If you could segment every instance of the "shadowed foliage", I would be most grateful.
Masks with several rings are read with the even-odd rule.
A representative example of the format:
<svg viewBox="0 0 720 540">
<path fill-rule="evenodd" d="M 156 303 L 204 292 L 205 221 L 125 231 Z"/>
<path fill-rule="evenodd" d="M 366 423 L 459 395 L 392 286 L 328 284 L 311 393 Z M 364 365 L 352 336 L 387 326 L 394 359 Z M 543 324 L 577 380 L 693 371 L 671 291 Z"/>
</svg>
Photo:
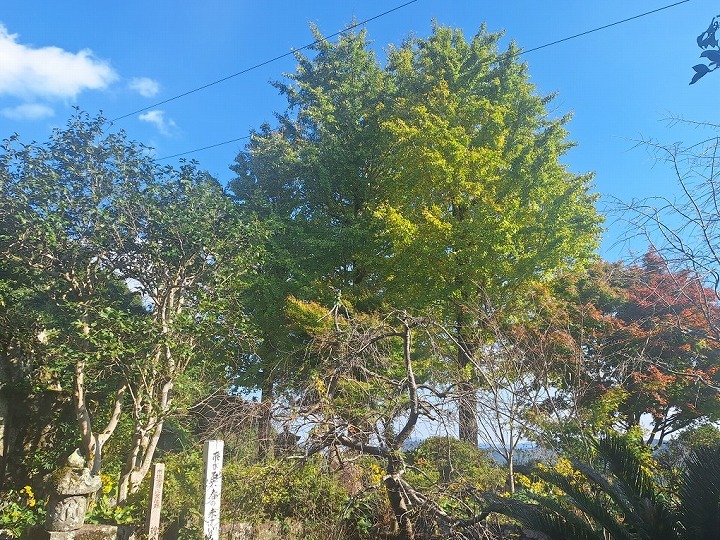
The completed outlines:
<svg viewBox="0 0 720 540">
<path fill-rule="evenodd" d="M 580 462 L 573 462 L 574 473 L 567 475 L 548 468 L 540 468 L 534 473 L 551 487 L 548 493 L 539 494 L 531 492 L 525 494 L 530 498 L 529 502 L 516 499 L 493 498 L 488 510 L 509 516 L 521 522 L 524 526 L 546 534 L 553 540 L 606 539 L 688 540 L 720 538 L 720 451 L 715 448 L 702 448 L 694 450 L 685 462 L 675 494 L 663 488 L 649 469 L 649 465 L 624 438 L 613 435 L 600 440 L 595 444 L 599 459 L 595 466 Z"/>
</svg>

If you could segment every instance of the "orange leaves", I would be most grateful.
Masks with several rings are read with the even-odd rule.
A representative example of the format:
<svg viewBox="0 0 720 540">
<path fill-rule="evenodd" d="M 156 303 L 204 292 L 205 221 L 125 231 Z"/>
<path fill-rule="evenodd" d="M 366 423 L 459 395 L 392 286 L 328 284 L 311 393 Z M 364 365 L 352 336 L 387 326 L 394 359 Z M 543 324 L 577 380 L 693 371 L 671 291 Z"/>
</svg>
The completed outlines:
<svg viewBox="0 0 720 540">
<path fill-rule="evenodd" d="M 720 326 L 720 307 L 698 276 L 689 271 L 673 271 L 657 253 L 649 252 L 639 265 L 599 263 L 588 270 L 588 274 L 570 283 L 564 293 L 568 295 L 567 313 L 570 320 L 570 331 L 581 352 L 582 363 L 576 365 L 577 371 L 566 373 L 565 378 L 575 386 L 576 398 L 591 408 L 596 407 L 610 389 L 624 389 L 624 397 L 613 405 L 615 411 L 602 410 L 622 421 L 626 427 L 635 426 L 643 414 L 650 414 L 660 437 L 685 426 L 697 418 L 720 413 L 720 400 L 714 388 L 718 386 L 720 370 L 720 342 L 714 334 L 714 329 Z"/>
</svg>

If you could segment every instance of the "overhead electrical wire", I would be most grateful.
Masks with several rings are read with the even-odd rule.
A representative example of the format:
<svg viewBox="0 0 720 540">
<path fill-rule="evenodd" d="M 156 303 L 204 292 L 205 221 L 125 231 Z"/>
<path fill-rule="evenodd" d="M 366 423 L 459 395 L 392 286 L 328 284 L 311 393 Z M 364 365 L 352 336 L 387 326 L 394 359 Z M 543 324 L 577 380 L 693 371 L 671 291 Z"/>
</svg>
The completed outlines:
<svg viewBox="0 0 720 540">
<path fill-rule="evenodd" d="M 509 58 L 514 58 L 575 39 L 631 21 L 638 19 L 690 2 L 690 0 L 682 0 L 671 4 L 614 22 L 528 49 L 513 53 Z M 234 77 L 293 54 L 297 51 L 304 50 L 318 44 L 321 40 L 316 41 L 294 50 L 289 53 L 284 54 L 203 86 L 176 96 L 139 110 L 124 115 L 115 119 L 119 120 L 138 113 L 180 98 L 222 82 Z M 160 161 L 182 156 L 251 138 L 249 135 L 242 137 L 183 152 L 156 159 Z M 375 16 L 354 24 L 343 30 L 328 36 L 324 39 L 336 37 L 368 22 L 393 12 L 417 1 L 412 0 L 401 5 Z"/>
<path fill-rule="evenodd" d="M 232 74 L 161 101 L 148 106 L 125 114 L 111 120 L 113 122 L 120 120 L 187 96 L 224 82 L 284 58 L 294 55 L 298 52 L 312 47 L 328 39 L 339 36 L 367 23 L 387 15 L 418 1 L 419 0 L 411 0 L 393 8 L 374 16 L 350 25 L 345 29 L 302 46 L 294 49 L 288 52 L 254 65 Z"/>
<path fill-rule="evenodd" d="M 565 42 L 580 37 L 634 20 L 671 8 L 690 1 L 691 0 L 682 0 L 675 3 L 671 4 L 637 15 L 611 23 L 589 30 L 570 36 L 542 45 L 519 52 L 516 56 L 529 53 Z"/>
<path fill-rule="evenodd" d="M 165 156 L 160 158 L 156 158 L 156 161 L 161 161 L 174 158 L 201 151 L 221 146 L 235 142 L 248 139 L 252 136 L 247 135 L 242 137 L 209 145 L 201 148 L 197 148 L 192 150 L 179 153 L 173 155 Z"/>
</svg>

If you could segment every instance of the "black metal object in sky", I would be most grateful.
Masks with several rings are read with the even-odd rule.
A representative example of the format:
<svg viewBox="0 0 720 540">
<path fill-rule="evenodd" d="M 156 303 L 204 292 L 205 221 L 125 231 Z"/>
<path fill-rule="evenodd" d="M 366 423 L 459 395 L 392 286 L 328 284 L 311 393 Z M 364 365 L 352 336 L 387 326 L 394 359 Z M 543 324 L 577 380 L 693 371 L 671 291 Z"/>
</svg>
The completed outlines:
<svg viewBox="0 0 720 540">
<path fill-rule="evenodd" d="M 697 37 L 697 44 L 703 51 L 700 55 L 701 58 L 705 58 L 709 60 L 709 64 L 698 64 L 692 67 L 695 73 L 689 84 L 694 84 L 702 77 L 720 67 L 720 48 L 716 34 L 720 26 L 718 19 L 720 15 L 716 15 L 712 20 L 708 28 Z"/>
</svg>

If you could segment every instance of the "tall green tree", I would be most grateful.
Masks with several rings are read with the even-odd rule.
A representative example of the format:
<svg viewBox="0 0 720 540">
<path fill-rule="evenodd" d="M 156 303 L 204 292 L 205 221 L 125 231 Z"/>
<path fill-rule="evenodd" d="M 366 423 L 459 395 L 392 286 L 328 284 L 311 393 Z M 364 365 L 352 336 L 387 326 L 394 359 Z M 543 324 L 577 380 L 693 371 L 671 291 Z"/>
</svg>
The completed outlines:
<svg viewBox="0 0 720 540">
<path fill-rule="evenodd" d="M 383 264 L 387 298 L 402 305 L 439 305 L 448 326 L 453 326 L 458 344 L 456 361 L 460 374 L 460 436 L 465 440 L 476 443 L 473 363 L 482 362 L 483 341 L 476 338 L 489 315 L 523 316 L 523 299 L 537 285 L 587 261 L 597 243 L 600 219 L 594 207 L 595 196 L 590 193 L 591 175 L 574 176 L 561 162 L 562 155 L 571 147 L 564 127 L 569 118 L 553 119 L 545 109 L 553 97 L 538 97 L 524 66 L 516 60 L 518 50 L 513 46 L 501 54 L 496 47 L 500 36 L 481 30 L 469 43 L 459 31 L 436 25 L 430 38 L 413 40 L 390 52 L 388 68 L 398 89 L 391 106 L 393 112 L 382 124 L 393 144 L 384 164 L 382 203 L 375 209 L 388 250 L 377 260 Z"/>
<path fill-rule="evenodd" d="M 568 119 L 552 119 L 545 109 L 551 98 L 537 96 L 513 47 L 503 54 L 496 49 L 499 36 L 482 30 L 469 43 L 460 32 L 436 25 L 428 39 L 412 39 L 391 51 L 384 70 L 369 51 L 365 34 L 346 34 L 334 45 L 321 39 L 314 59 L 300 57 L 298 71 L 281 90 L 288 96 L 289 107 L 275 130 L 265 125 L 238 160 L 239 178 L 235 185 L 237 196 L 278 227 L 279 240 L 269 248 L 282 263 L 265 274 L 279 277 L 275 306 L 283 306 L 282 297 L 293 283 L 295 296 L 327 302 L 332 286 L 359 309 L 373 309 L 385 305 L 422 308 L 437 306 L 447 327 L 452 327 L 458 345 L 455 359 L 449 365 L 459 383 L 461 437 L 477 444 L 473 368 L 483 344 L 469 338 L 483 322 L 483 310 L 512 311 L 527 290 L 587 260 L 596 244 L 600 220 L 594 208 L 589 177 L 570 174 L 559 160 L 570 147 L 564 126 Z"/>
<path fill-rule="evenodd" d="M 113 448 L 123 459 L 118 499 L 121 504 L 147 474 L 167 417 L 209 376 L 220 386 L 245 337 L 244 312 L 237 304 L 245 273 L 255 262 L 254 228 L 241 220 L 235 204 L 216 180 L 190 163 L 177 168 L 158 168 L 143 147 L 128 141 L 123 133 L 106 133 L 106 121 L 79 113 L 45 144 L 6 148 L 3 188 L 22 231 L 3 255 L 41 275 L 40 286 L 49 289 L 48 299 L 59 316 L 41 318 L 48 341 L 43 362 L 54 361 L 62 392 L 72 395 L 82 450 L 93 459 L 93 470 L 100 470 L 103 448 L 119 425 L 122 414 L 128 416 L 132 431 L 129 443 Z"/>
<path fill-rule="evenodd" d="M 303 337 L 292 334 L 286 324 L 286 300 L 291 295 L 332 305 L 339 291 L 347 301 L 377 306 L 372 296 L 378 292 L 368 271 L 367 253 L 377 251 L 376 223 L 371 211 L 379 167 L 379 153 L 382 149 L 378 115 L 383 105 L 386 76 L 370 50 L 365 32 L 344 34 L 336 43 L 330 43 L 313 29 L 318 40 L 311 58 L 298 54 L 298 70 L 289 76 L 289 83 L 275 83 L 288 100 L 288 108 L 278 119 L 278 127 L 262 126 L 253 136 L 246 150 L 237 157 L 234 169 L 238 176 L 232 183 L 232 188 L 243 210 L 266 224 L 269 232 L 266 244 L 267 254 L 248 293 L 247 307 L 258 330 L 258 345 L 253 369 L 248 370 L 245 385 L 261 388 L 265 404 L 272 402 L 274 383 L 308 372 L 297 368 L 304 364 L 304 356 L 292 353 L 305 342 Z M 261 430 L 264 441 L 270 440 L 270 424 L 267 414 Z"/>
</svg>

